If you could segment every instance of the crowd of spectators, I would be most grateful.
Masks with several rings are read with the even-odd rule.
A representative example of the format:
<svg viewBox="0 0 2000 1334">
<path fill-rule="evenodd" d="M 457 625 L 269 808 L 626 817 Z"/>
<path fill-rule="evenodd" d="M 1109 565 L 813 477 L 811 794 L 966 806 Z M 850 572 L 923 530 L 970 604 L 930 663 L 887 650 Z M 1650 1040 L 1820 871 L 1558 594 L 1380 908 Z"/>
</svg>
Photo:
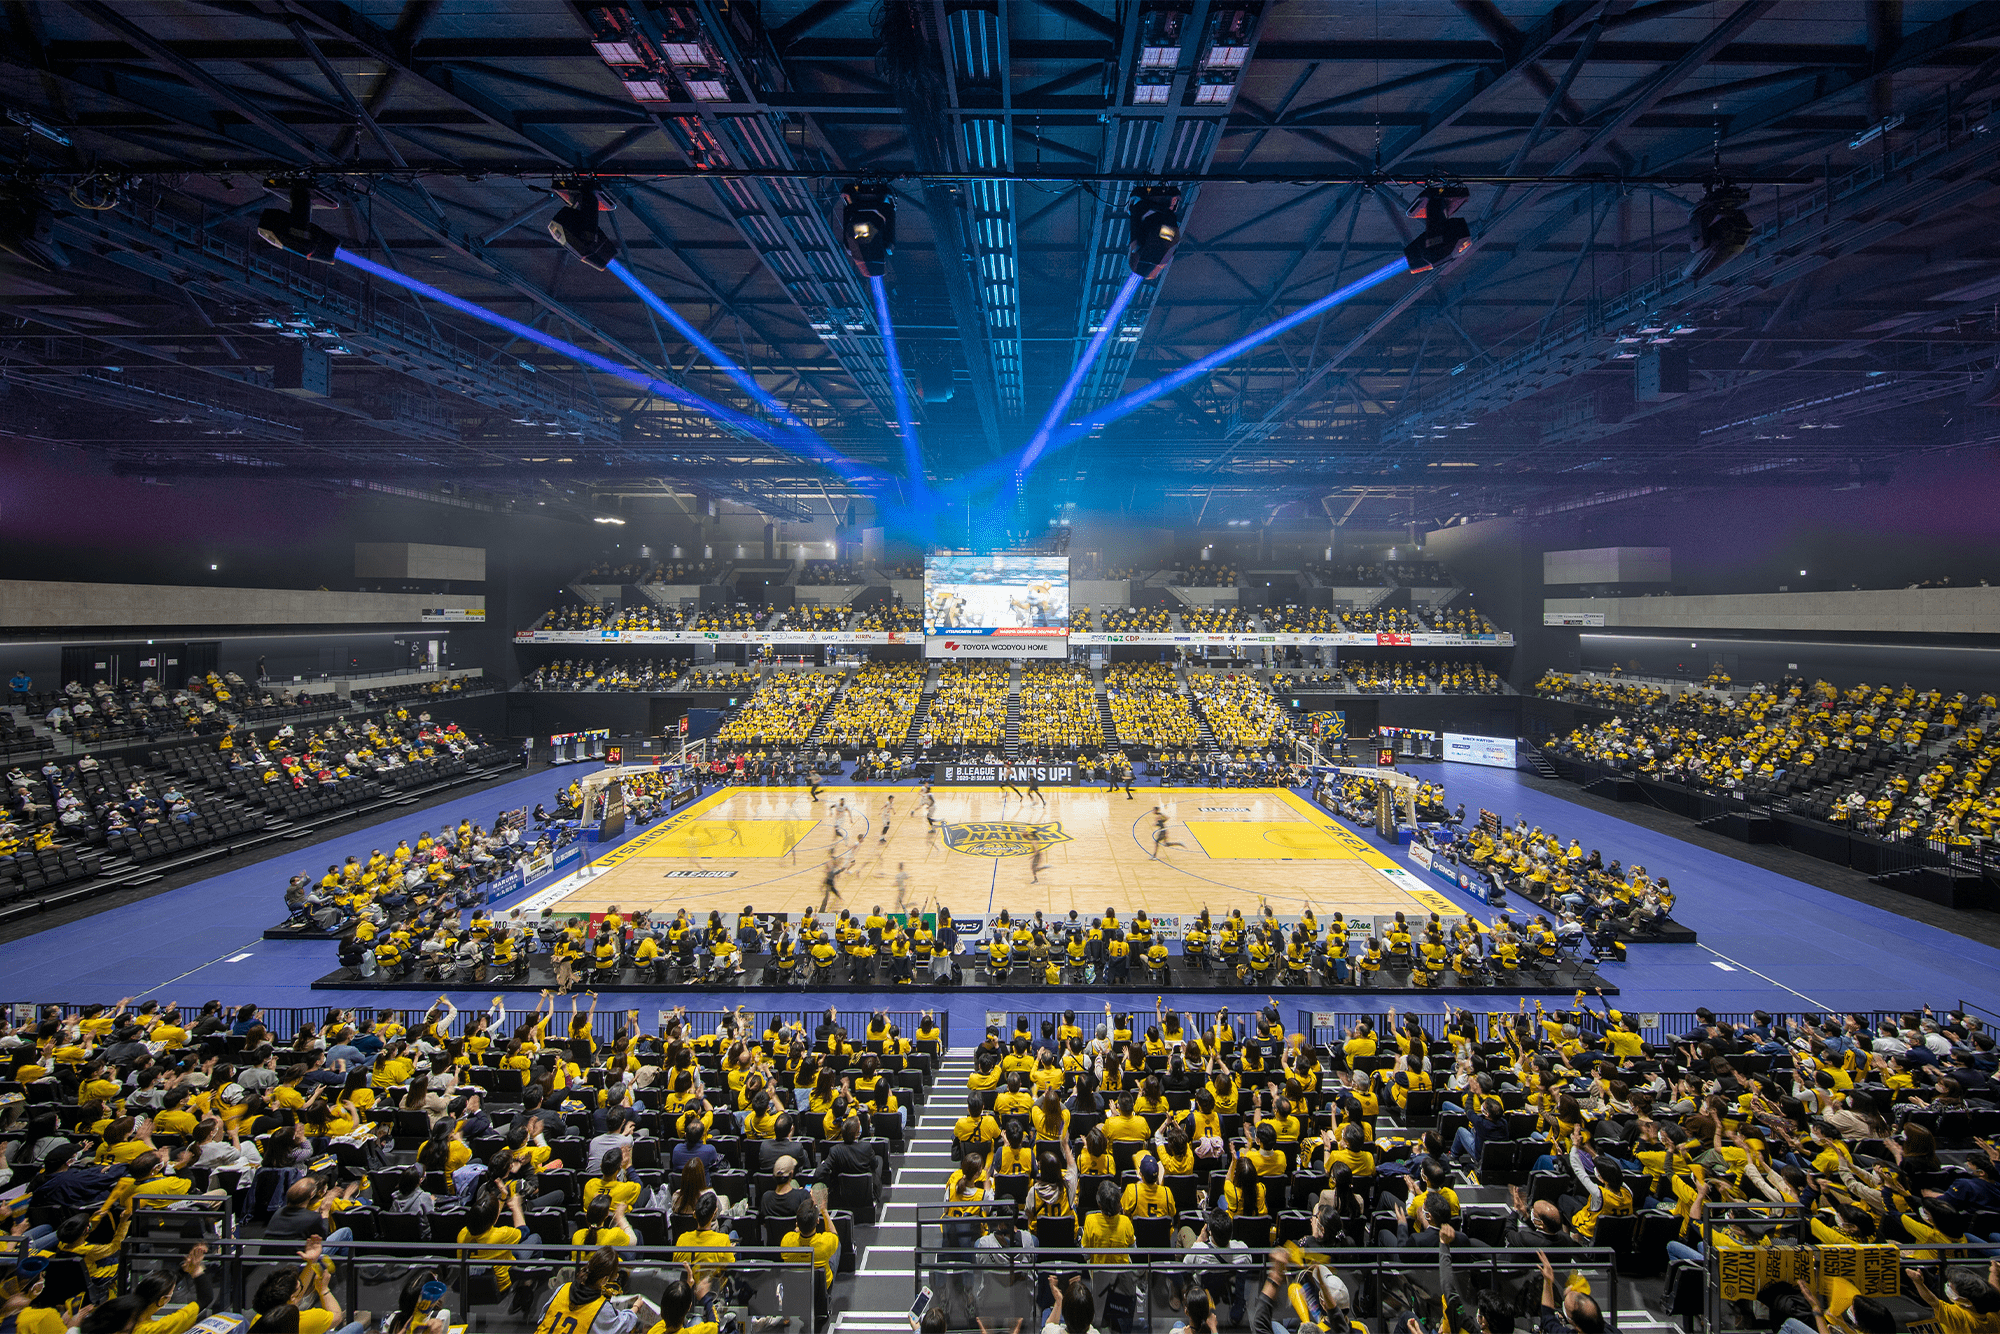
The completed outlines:
<svg viewBox="0 0 2000 1334">
<path fill-rule="evenodd" d="M 1398 583 L 1407 586 L 1425 586 L 1430 587 L 1449 586 L 1453 581 L 1440 563 L 1432 561 L 1390 561 L 1383 566 L 1384 572 Z"/>
<path fill-rule="evenodd" d="M 860 621 L 854 628 L 859 630 L 889 632 L 916 632 L 922 630 L 922 621 L 918 609 L 897 602 L 880 604 L 864 613 Z"/>
<path fill-rule="evenodd" d="M 605 608 L 594 604 L 563 604 L 552 609 L 536 622 L 534 629 L 549 631 L 579 631 L 603 629 L 605 621 Z"/>
<path fill-rule="evenodd" d="M 829 713 L 823 736 L 826 744 L 889 751 L 899 749 L 906 739 L 922 692 L 926 671 L 923 663 L 887 663 L 869 662 L 850 674 L 845 689 Z"/>
<path fill-rule="evenodd" d="M 844 627 L 849 611 L 847 607 L 803 603 L 784 609 L 775 628 L 794 631 L 838 631 Z"/>
<path fill-rule="evenodd" d="M 229 730 L 250 713 L 262 720 L 287 709 L 301 714 L 326 708 L 327 697 L 251 684 L 236 673 L 191 675 L 180 687 L 170 687 L 153 678 L 117 684 L 68 682 L 58 691 L 32 698 L 26 707 L 39 714 L 51 731 L 83 745 L 109 744 L 124 740 L 146 740 L 178 734 L 213 734 Z"/>
<path fill-rule="evenodd" d="M 1004 664 L 948 662 L 940 668 L 938 687 L 923 721 L 919 749 L 923 754 L 960 752 L 996 748 L 1004 741 L 1008 711 L 1009 671 Z"/>
<path fill-rule="evenodd" d="M 715 736 L 722 745 L 749 743 L 760 745 L 796 746 L 804 742 L 835 693 L 839 678 L 826 672 L 774 672 L 734 716 L 725 722 Z"/>
<path fill-rule="evenodd" d="M 1018 736 L 1021 746 L 1058 754 L 1078 748 L 1100 751 L 1105 740 L 1098 708 L 1095 684 L 1088 668 L 1068 663 L 1031 663 L 1023 666 L 1020 688 Z"/>
<path fill-rule="evenodd" d="M 1424 632 L 1426 628 L 1415 613 L 1405 608 L 1371 608 L 1373 609 L 1341 611 L 1339 615 L 1342 630 L 1359 633 L 1382 633 L 1411 634 Z"/>
<path fill-rule="evenodd" d="M 1537 694 L 1553 698 L 1565 698 L 1623 710 L 1651 710 L 1664 708 L 1672 698 L 1666 690 L 1641 683 L 1570 675 L 1549 668 L 1533 687 Z"/>
<path fill-rule="evenodd" d="M 1122 607 L 1102 609 L 1101 615 L 1103 631 L 1118 633 L 1162 633 L 1171 629 L 1171 614 L 1166 607 Z"/>
<path fill-rule="evenodd" d="M 1266 609 L 1266 621 L 1274 631 L 1289 633 L 1333 633 L 1339 629 L 1333 612 L 1328 608 L 1308 607 L 1289 604 L 1281 607 Z"/>
<path fill-rule="evenodd" d="M 1178 752 L 1196 746 L 1200 726 L 1173 670 L 1162 664 L 1118 663 L 1104 669 L 1105 696 L 1117 731 L 1118 742 Z"/>
<path fill-rule="evenodd" d="M 1232 751 L 1246 746 L 1260 750 L 1269 747 L 1277 736 L 1290 731 L 1287 713 L 1254 676 L 1240 673 L 1222 674 L 1191 672 L 1188 679 L 1189 690 L 1218 744 Z"/>
<path fill-rule="evenodd" d="M 539 666 L 522 678 L 523 689 L 535 691 L 660 691 L 670 688 L 680 680 L 686 663 L 673 660 L 562 659 Z"/>
<path fill-rule="evenodd" d="M 716 607 L 700 611 L 691 625 L 691 629 L 703 631 L 743 631 L 761 628 L 765 622 L 776 611 L 776 607 L 766 606 L 760 609 L 741 601 L 728 608 Z"/>
<path fill-rule="evenodd" d="M 1218 605 L 1209 607 L 1185 607 L 1179 613 L 1183 629 L 1201 633 L 1238 633 L 1254 629 L 1253 614 L 1245 608 Z"/>
<path fill-rule="evenodd" d="M 1344 688 L 1367 694 L 1493 694 L 1502 693 L 1501 678 L 1483 665 L 1471 662 L 1427 660 L 1371 661 L 1349 659 L 1343 661 L 1339 675 L 1344 674 Z"/>
<path fill-rule="evenodd" d="M 1498 626 L 1481 612 L 1470 608 L 1447 608 L 1432 611 L 1427 615 L 1434 630 L 1445 633 L 1455 633 L 1463 635 L 1498 634 Z"/>
</svg>

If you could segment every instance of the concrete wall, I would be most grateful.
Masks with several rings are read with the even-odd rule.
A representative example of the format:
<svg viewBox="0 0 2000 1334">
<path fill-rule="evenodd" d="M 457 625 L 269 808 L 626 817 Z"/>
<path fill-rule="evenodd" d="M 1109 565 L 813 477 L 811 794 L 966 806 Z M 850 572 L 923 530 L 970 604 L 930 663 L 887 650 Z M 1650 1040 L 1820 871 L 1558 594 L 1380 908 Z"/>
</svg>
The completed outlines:
<svg viewBox="0 0 2000 1334">
<path fill-rule="evenodd" d="M 1239 601 L 1239 590 L 1234 586 L 1218 588 L 1210 587 L 1185 587 L 1170 584 L 1168 591 L 1186 605 L 1193 607 L 1236 606 Z"/>
<path fill-rule="evenodd" d="M 481 668 L 451 669 L 440 672 L 417 671 L 352 679 L 338 678 L 308 682 L 293 686 L 278 682 L 272 683 L 282 688 L 289 688 L 300 694 L 331 694 L 343 699 L 349 698 L 354 694 L 412 684 L 459 678 L 480 678 L 485 674 Z"/>
<path fill-rule="evenodd" d="M 1545 613 L 1603 613 L 1605 628 L 1924 634 L 2000 634 L 2000 587 L 1918 589 L 1674 596 L 1643 598 L 1556 598 L 1543 601 Z"/>
<path fill-rule="evenodd" d="M 1070 598 L 1072 606 L 1088 606 L 1094 608 L 1121 607 L 1130 605 L 1131 585 L 1130 580 L 1082 580 L 1072 579 L 1070 587 Z"/>
<path fill-rule="evenodd" d="M 389 594 L 253 588 L 227 588 L 44 581 L 0 580 L 0 625 L 10 629 L 131 628 L 154 626 L 260 626 L 389 623 L 421 624 L 421 611 L 429 607 L 484 609 L 484 596 L 457 594 Z"/>
<path fill-rule="evenodd" d="M 795 589 L 797 603 L 825 606 L 846 605 L 867 585 L 797 585 Z"/>
<path fill-rule="evenodd" d="M 486 575 L 486 552 L 484 548 L 401 542 L 380 543 L 356 542 L 355 547 L 355 576 L 362 578 L 413 578 L 447 581 L 484 582 Z"/>
<path fill-rule="evenodd" d="M 1601 547 L 1543 552 L 1543 583 L 1551 585 L 1666 583 L 1672 579 L 1672 550 L 1666 547 Z"/>
</svg>

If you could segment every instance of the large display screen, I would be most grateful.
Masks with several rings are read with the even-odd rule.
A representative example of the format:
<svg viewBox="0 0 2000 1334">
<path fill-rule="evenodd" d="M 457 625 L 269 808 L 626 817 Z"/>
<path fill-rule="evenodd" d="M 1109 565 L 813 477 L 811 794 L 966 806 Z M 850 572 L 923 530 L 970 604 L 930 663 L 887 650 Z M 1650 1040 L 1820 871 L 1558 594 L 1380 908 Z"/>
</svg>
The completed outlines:
<svg viewBox="0 0 2000 1334">
<path fill-rule="evenodd" d="M 1067 558 L 1000 553 L 984 555 L 943 554 L 926 557 L 923 614 L 927 657 L 1060 657 L 1066 655 L 1069 617 L 1069 574 Z"/>
</svg>

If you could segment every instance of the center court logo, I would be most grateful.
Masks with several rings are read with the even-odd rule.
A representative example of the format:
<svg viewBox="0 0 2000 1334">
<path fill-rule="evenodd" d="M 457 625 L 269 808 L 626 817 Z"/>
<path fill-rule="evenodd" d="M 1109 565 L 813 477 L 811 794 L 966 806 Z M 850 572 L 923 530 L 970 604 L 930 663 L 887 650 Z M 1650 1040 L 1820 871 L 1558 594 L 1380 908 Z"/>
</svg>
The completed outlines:
<svg viewBox="0 0 2000 1334">
<path fill-rule="evenodd" d="M 1029 855 L 1037 849 L 1074 840 L 1063 832 L 1059 822 L 1043 823 L 998 821 L 949 824 L 941 825 L 946 846 L 953 851 L 975 856 L 1002 857 Z"/>
</svg>

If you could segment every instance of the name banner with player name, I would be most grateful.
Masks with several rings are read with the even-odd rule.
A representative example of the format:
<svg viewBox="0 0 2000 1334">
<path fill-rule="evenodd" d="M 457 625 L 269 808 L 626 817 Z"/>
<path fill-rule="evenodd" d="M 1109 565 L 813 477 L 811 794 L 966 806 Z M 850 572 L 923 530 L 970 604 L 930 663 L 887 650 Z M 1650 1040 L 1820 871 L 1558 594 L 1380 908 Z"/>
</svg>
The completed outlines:
<svg viewBox="0 0 2000 1334">
<path fill-rule="evenodd" d="M 937 785 L 985 785 L 1014 784 L 1024 786 L 1030 782 L 1058 785 L 1075 783 L 1077 766 L 1069 763 L 1053 762 L 1049 763 L 940 763 L 935 766 L 932 782 Z"/>
<path fill-rule="evenodd" d="M 997 656 L 1026 657 L 1064 654 L 1064 644 L 1077 646 L 1300 647 L 1512 647 L 1515 641 L 1510 633 L 1466 635 L 1448 633 L 1158 632 L 1103 633 L 1031 631 L 983 631 L 929 637 L 933 640 L 954 639 L 961 646 L 951 656 L 996 652 L 974 644 L 997 642 L 1004 646 Z M 930 644 L 922 632 L 733 630 L 729 631 L 649 631 L 585 630 L 581 631 L 520 631 L 514 635 L 515 643 L 584 644 L 761 644 L 784 645 L 841 644 Z M 1031 637 L 1043 647 L 1027 647 Z"/>
</svg>

